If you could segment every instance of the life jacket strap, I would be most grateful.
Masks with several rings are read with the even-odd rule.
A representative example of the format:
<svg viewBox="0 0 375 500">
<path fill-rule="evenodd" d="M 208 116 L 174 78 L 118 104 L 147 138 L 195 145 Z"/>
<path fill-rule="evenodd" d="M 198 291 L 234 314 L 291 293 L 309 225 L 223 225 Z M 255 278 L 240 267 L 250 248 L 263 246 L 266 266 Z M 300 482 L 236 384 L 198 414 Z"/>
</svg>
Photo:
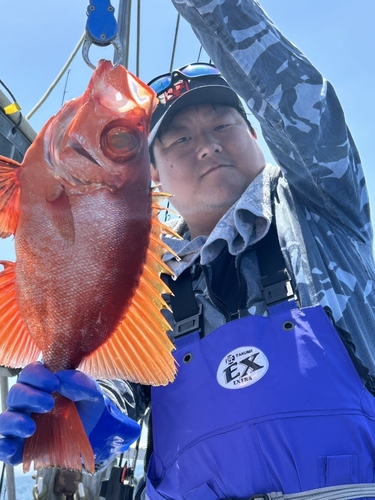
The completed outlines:
<svg viewBox="0 0 375 500">
<path fill-rule="evenodd" d="M 192 286 L 190 271 L 190 267 L 181 274 L 177 280 L 169 279 L 169 286 L 173 293 L 170 297 L 171 305 L 173 312 L 174 318 L 176 322 L 174 328 L 174 338 L 177 338 L 197 330 L 200 333 L 202 324 L 202 305 L 197 303 Z"/>
<path fill-rule="evenodd" d="M 261 288 L 267 307 L 283 301 L 295 298 L 295 294 L 290 277 L 288 273 L 283 255 L 281 250 L 277 232 L 275 225 L 271 224 L 268 232 L 255 246 L 261 278 Z"/>
</svg>

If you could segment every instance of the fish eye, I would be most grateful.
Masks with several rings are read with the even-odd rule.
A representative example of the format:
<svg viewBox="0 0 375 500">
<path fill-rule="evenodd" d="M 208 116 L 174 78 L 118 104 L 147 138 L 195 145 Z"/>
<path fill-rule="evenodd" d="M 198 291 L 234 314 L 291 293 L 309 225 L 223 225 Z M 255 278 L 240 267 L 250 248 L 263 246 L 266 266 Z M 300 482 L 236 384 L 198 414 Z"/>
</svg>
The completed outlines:
<svg viewBox="0 0 375 500">
<path fill-rule="evenodd" d="M 107 140 L 113 150 L 122 151 L 130 151 L 134 149 L 134 148 L 138 146 L 138 141 L 136 137 L 132 134 L 128 133 L 128 131 L 119 127 L 114 129 L 109 132 L 107 136 Z"/>
<path fill-rule="evenodd" d="M 138 152 L 140 143 L 136 135 L 126 127 L 117 122 L 113 122 L 105 127 L 101 136 L 101 147 L 104 154 L 113 161 L 118 162 L 126 161 L 134 157 Z"/>
</svg>

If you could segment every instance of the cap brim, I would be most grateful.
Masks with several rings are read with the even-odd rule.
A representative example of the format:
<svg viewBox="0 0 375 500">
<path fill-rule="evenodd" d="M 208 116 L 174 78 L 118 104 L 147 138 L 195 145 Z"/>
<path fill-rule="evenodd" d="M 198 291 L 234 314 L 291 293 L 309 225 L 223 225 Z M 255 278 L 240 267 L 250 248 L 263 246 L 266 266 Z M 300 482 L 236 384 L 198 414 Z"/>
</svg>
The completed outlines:
<svg viewBox="0 0 375 500">
<path fill-rule="evenodd" d="M 150 132 L 148 140 L 148 144 L 151 145 L 156 136 L 161 125 L 167 117 L 171 117 L 183 108 L 193 105 L 206 104 L 222 104 L 234 107 L 237 109 L 241 106 L 238 95 L 229 87 L 222 85 L 209 85 L 205 86 L 202 86 L 192 89 L 174 100 L 168 108 L 156 123 Z"/>
</svg>

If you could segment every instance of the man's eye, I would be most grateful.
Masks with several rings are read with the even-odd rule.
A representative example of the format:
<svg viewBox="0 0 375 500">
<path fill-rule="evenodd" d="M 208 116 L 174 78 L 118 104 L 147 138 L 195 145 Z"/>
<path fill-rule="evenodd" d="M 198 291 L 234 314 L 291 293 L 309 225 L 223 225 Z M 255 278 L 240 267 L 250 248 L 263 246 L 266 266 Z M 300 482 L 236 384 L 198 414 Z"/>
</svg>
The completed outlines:
<svg viewBox="0 0 375 500">
<path fill-rule="evenodd" d="M 216 127 L 215 126 L 215 130 L 220 130 L 230 126 L 230 124 L 222 124 Z"/>
<path fill-rule="evenodd" d="M 174 142 L 178 144 L 179 144 L 187 142 L 189 138 L 187 137 L 182 137 L 178 139 Z"/>
</svg>

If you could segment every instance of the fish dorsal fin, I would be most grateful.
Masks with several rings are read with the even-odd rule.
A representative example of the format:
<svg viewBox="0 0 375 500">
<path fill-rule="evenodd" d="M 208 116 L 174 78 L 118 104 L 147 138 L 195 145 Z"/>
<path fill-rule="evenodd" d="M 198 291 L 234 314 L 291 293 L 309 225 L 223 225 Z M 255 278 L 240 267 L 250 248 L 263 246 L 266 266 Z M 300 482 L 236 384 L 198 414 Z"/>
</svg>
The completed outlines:
<svg viewBox="0 0 375 500">
<path fill-rule="evenodd" d="M 168 251 L 173 253 L 161 239 L 161 234 L 167 232 L 172 234 L 171 230 L 159 221 L 158 214 L 163 208 L 153 202 L 152 207 L 153 213 L 149 247 L 139 285 L 124 318 L 117 329 L 105 343 L 82 361 L 78 368 L 96 378 L 120 378 L 148 385 L 165 385 L 174 380 L 176 372 L 176 363 L 170 352 L 175 348 L 165 332 L 172 330 L 160 310 L 168 307 L 161 295 L 172 293 L 160 277 L 161 273 L 172 274 L 167 265 L 163 263 L 162 256 Z M 160 197 L 160 193 L 156 193 L 155 197 Z"/>
<path fill-rule="evenodd" d="M 28 330 L 20 314 L 17 302 L 15 288 L 15 283 L 14 262 L 0 261 L 0 263 L 4 268 L 0 275 L 0 365 L 15 368 L 21 368 L 30 363 L 37 360 L 41 352 L 35 343 Z"/>
<path fill-rule="evenodd" d="M 20 191 L 19 178 L 18 178 L 21 165 L 13 160 L 0 156 L 0 238 L 6 238 L 15 232 L 17 225 L 19 213 L 19 203 Z"/>
</svg>

